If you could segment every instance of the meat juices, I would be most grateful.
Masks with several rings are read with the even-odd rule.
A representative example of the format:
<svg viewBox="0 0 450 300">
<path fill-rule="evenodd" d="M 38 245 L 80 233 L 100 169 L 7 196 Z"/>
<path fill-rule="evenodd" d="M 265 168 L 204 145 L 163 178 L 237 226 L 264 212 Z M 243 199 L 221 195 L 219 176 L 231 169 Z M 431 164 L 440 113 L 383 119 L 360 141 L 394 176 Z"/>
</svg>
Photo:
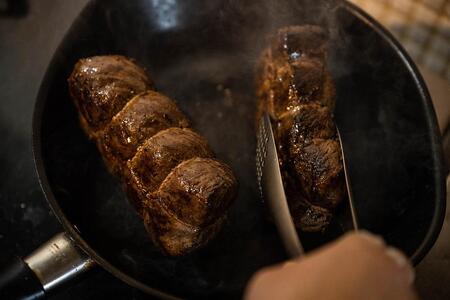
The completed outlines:
<svg viewBox="0 0 450 300">
<path fill-rule="evenodd" d="M 272 39 L 269 47 L 263 51 L 257 80 L 259 103 L 259 114 L 265 110 L 271 116 L 279 157 L 283 180 L 290 208 L 296 227 L 303 231 L 314 232 L 324 230 L 331 220 L 333 210 L 342 200 L 346 193 L 341 152 L 332 115 L 335 102 L 335 89 L 331 76 L 326 67 L 327 51 L 327 34 L 320 26 L 306 25 L 304 26 L 293 26 L 282 28 Z"/>
<path fill-rule="evenodd" d="M 153 84 L 146 75 L 144 70 L 125 57 L 116 55 L 110 56 L 98 56 L 79 60 L 75 66 L 72 74 L 69 79 L 69 91 L 80 113 L 79 115 L 82 126 L 90 137 L 91 136 L 105 127 L 111 120 L 125 105 L 132 97 L 147 90 L 153 89 Z"/>
<path fill-rule="evenodd" d="M 91 57 L 79 60 L 68 80 L 70 94 L 78 109 L 80 122 L 87 135 L 95 141 L 109 170 L 122 179 L 130 201 L 143 219 L 146 228 L 151 238 L 166 254 L 176 256 L 188 253 L 206 244 L 220 229 L 226 217 L 227 211 L 237 193 L 237 182 L 230 168 L 223 163 L 216 160 L 205 139 L 189 129 L 190 125 L 189 121 L 172 100 L 154 90 L 153 85 L 143 69 L 138 66 L 131 60 L 123 56 L 111 55 Z"/>
</svg>

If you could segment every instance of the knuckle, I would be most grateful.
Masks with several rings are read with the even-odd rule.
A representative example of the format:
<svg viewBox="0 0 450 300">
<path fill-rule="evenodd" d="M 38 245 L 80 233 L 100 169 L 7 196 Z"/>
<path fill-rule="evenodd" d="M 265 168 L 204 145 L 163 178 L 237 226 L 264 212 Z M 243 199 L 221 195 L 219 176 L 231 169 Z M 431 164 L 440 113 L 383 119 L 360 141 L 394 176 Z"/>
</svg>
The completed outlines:
<svg viewBox="0 0 450 300">
<path fill-rule="evenodd" d="M 352 233 L 343 238 L 341 246 L 347 257 L 351 256 L 351 259 L 354 264 L 364 269 L 369 269 L 375 272 L 381 272 L 387 269 L 391 269 L 392 262 L 390 260 L 385 254 L 387 248 L 382 241 L 382 240 L 372 235 L 367 236 L 364 234 L 356 233 Z"/>
<path fill-rule="evenodd" d="M 385 248 L 384 242 L 383 239 L 375 235 L 364 232 L 361 232 L 357 233 L 353 233 L 349 234 L 345 237 L 343 242 L 347 244 L 348 246 L 356 249 L 368 251 L 368 250 L 373 251 L 380 250 L 384 248 Z"/>
<path fill-rule="evenodd" d="M 273 272 L 270 268 L 266 267 L 257 271 L 252 277 L 250 282 L 251 282 L 252 285 L 255 285 L 266 282 L 266 281 L 270 281 L 270 279 L 272 276 L 272 272 Z"/>
</svg>

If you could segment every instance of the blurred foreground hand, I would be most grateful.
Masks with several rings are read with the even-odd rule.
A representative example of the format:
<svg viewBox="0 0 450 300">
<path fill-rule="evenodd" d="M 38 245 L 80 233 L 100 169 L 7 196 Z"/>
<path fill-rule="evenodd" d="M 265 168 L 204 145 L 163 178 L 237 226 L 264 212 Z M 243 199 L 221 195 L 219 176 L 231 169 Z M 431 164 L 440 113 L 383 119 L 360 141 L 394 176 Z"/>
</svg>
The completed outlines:
<svg viewBox="0 0 450 300">
<path fill-rule="evenodd" d="M 399 250 L 386 246 L 382 238 L 363 231 L 358 233 L 349 233 L 336 241 L 317 250 L 301 258 L 278 265 L 265 268 L 255 274 L 248 285 L 245 296 L 245 300 L 373 300 L 405 300 L 418 299 L 413 286 L 414 276 L 414 270 L 407 258 Z"/>
</svg>

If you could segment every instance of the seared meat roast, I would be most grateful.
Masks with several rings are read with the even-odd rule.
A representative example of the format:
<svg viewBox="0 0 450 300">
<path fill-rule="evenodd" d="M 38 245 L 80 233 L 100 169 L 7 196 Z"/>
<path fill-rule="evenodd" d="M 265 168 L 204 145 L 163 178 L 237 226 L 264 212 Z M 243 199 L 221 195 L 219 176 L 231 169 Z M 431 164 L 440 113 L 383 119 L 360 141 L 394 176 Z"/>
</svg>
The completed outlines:
<svg viewBox="0 0 450 300">
<path fill-rule="evenodd" d="M 335 100 L 335 90 L 331 76 L 326 67 L 327 49 L 327 34 L 320 26 L 306 25 L 304 26 L 293 26 L 282 28 L 272 39 L 270 45 L 263 53 L 257 78 L 259 103 L 259 113 L 268 112 L 271 117 L 275 135 L 285 188 L 290 208 L 296 227 L 304 231 L 321 231 L 330 223 L 333 209 L 342 201 L 346 192 L 340 146 L 332 116 Z"/>
<path fill-rule="evenodd" d="M 172 100 L 154 90 L 152 82 L 143 70 L 131 60 L 122 56 L 112 55 L 110 56 L 98 56 L 82 59 L 78 62 L 68 80 L 70 94 L 79 112 L 80 123 L 85 131 L 96 143 L 108 168 L 123 181 L 130 200 L 142 218 L 152 240 L 168 255 L 182 255 L 201 247 L 217 233 L 226 217 L 226 213 L 237 192 L 237 182 L 230 168 L 216 159 L 206 140 L 191 130 L 189 121 Z"/>
</svg>

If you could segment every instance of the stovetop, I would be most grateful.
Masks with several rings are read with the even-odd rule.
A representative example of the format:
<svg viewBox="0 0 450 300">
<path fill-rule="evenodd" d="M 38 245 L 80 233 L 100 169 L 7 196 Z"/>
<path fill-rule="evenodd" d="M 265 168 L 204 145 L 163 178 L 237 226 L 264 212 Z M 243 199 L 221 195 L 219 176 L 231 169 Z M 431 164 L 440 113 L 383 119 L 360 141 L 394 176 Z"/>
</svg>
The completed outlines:
<svg viewBox="0 0 450 300">
<path fill-rule="evenodd" d="M 62 229 L 46 202 L 35 172 L 31 146 L 31 126 L 34 101 L 46 68 L 58 44 L 74 19 L 88 0 L 55 1 L 49 0 L 0 0 L 0 135 L 1 139 L 0 154 L 0 266 L 4 265 L 15 255 L 23 256 L 28 254 L 43 242 Z M 450 236 L 450 216 L 448 210 L 443 230 L 435 246 L 417 269 L 417 286 L 423 299 L 450 299 Z M 118 280 L 101 268 L 97 268 L 69 287 L 65 288 L 51 299 L 150 299 Z"/>
</svg>

